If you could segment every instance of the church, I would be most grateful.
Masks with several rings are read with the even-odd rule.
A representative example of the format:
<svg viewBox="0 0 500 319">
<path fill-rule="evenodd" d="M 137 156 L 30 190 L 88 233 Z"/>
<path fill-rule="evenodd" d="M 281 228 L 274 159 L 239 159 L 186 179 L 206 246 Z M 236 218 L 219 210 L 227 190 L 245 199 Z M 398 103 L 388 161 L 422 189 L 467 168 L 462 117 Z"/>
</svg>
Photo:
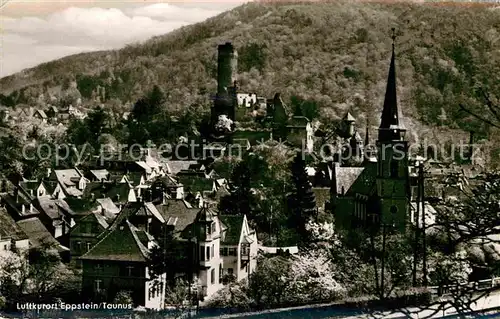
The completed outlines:
<svg viewBox="0 0 500 319">
<path fill-rule="evenodd" d="M 354 119 L 349 112 L 342 121 L 348 129 L 347 144 L 354 148 L 351 152 L 351 156 L 358 157 L 359 152 L 363 152 L 362 164 L 358 166 L 344 166 L 345 162 L 341 161 L 343 157 L 340 150 L 333 156 L 333 160 L 321 163 L 317 168 L 314 180 L 315 187 L 329 187 L 331 196 L 331 208 L 335 218 L 336 227 L 343 229 L 364 229 L 382 226 L 402 231 L 406 228 L 409 221 L 409 211 L 411 196 L 408 143 L 405 139 L 406 130 L 402 122 L 403 119 L 397 101 L 394 38 L 393 36 L 392 52 L 383 107 L 376 145 L 376 153 L 363 148 L 360 136 L 353 128 Z"/>
</svg>

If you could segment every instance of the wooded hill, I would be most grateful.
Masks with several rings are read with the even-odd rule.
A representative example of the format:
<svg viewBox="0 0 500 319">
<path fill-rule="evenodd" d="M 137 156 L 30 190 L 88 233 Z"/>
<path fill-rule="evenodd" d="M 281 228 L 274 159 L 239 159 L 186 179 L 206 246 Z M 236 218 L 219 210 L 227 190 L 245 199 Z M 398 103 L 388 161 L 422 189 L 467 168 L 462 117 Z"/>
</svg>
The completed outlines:
<svg viewBox="0 0 500 319">
<path fill-rule="evenodd" d="M 256 92 L 261 96 L 272 97 L 275 92 L 281 92 L 285 100 L 293 95 L 316 101 L 321 108 L 321 116 L 326 119 L 336 119 L 349 109 L 355 114 L 363 128 L 367 116 L 372 126 L 378 126 L 390 56 L 392 27 L 396 28 L 398 35 L 396 42 L 398 90 L 401 107 L 410 129 L 418 133 L 423 126 L 444 126 L 466 130 L 485 130 L 457 105 L 461 103 L 473 109 L 483 104 L 483 96 L 477 89 L 482 87 L 493 95 L 500 96 L 500 10 L 492 6 L 480 6 L 441 4 L 350 2 L 314 3 L 268 3 L 263 2 L 244 5 L 197 24 L 181 28 L 163 36 L 153 38 L 141 44 L 130 45 L 120 50 L 79 54 L 44 64 L 0 80 L 3 104 L 15 105 L 41 93 L 48 88 L 66 84 L 71 80 L 76 80 L 83 98 L 89 98 L 97 85 L 106 87 L 107 99 L 134 102 L 157 84 L 167 93 L 169 111 L 180 110 L 194 103 L 206 103 L 216 87 L 216 49 L 218 44 L 231 40 L 239 52 L 240 87 L 244 92 Z"/>
</svg>

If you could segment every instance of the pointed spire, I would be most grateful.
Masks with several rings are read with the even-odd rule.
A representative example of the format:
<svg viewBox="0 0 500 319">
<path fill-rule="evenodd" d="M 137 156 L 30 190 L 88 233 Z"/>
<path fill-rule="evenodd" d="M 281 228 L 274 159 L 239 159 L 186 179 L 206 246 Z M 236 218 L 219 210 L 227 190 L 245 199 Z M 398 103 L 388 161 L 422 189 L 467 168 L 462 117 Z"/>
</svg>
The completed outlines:
<svg viewBox="0 0 500 319">
<path fill-rule="evenodd" d="M 381 142 L 386 141 L 401 140 L 401 133 L 404 129 L 400 122 L 400 116 L 397 103 L 396 75 L 395 70 L 395 29 L 392 27 L 392 53 L 389 71 L 388 75 L 387 84 L 383 108 L 380 127 L 379 130 L 379 141 Z"/>
<path fill-rule="evenodd" d="M 357 121 L 355 119 L 349 111 L 344 115 L 343 120 L 346 122 L 353 122 Z"/>
</svg>

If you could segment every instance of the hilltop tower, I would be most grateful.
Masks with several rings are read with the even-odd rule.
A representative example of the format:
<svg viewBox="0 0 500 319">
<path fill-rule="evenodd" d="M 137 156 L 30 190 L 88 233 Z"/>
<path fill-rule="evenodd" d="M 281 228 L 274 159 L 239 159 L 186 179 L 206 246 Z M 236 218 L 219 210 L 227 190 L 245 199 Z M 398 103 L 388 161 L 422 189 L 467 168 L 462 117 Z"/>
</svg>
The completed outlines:
<svg viewBox="0 0 500 319">
<path fill-rule="evenodd" d="M 237 89 L 237 83 L 236 79 L 237 75 L 237 66 L 238 54 L 233 45 L 229 42 L 218 46 L 217 71 L 217 91 L 212 112 L 212 123 L 216 123 L 220 115 L 227 115 L 227 117 L 234 121 L 235 119 L 235 109 L 237 101 L 236 97 Z"/>
<path fill-rule="evenodd" d="M 217 93 L 224 93 L 226 89 L 229 91 L 229 88 L 233 86 L 236 80 L 237 72 L 237 66 L 238 54 L 236 50 L 233 45 L 229 42 L 218 46 L 218 50 L 217 83 Z"/>
<path fill-rule="evenodd" d="M 408 215 L 409 197 L 408 151 L 408 144 L 405 138 L 406 129 L 402 123 L 402 116 L 398 107 L 397 98 L 395 64 L 395 51 L 394 47 L 395 37 L 393 28 L 393 36 L 392 53 L 380 126 L 378 132 L 377 149 L 378 147 L 377 194 L 380 201 L 380 214 L 381 222 L 386 225 L 393 225 L 400 229 L 406 225 L 406 219 Z"/>
</svg>

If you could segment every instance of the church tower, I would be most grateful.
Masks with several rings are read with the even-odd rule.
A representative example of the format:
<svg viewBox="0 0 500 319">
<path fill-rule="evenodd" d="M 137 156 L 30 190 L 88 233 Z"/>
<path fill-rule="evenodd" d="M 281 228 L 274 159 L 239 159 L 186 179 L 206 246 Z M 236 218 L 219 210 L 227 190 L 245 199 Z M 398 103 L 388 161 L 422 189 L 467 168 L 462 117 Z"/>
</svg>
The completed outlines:
<svg viewBox="0 0 500 319">
<path fill-rule="evenodd" d="M 405 229 L 409 207 L 409 185 L 408 162 L 408 144 L 405 140 L 405 136 L 406 130 L 402 122 L 402 116 L 398 107 L 397 98 L 395 64 L 395 55 L 394 42 L 395 40 L 394 29 L 392 29 L 393 33 L 392 53 L 389 70 L 386 90 L 380 126 L 378 131 L 377 152 L 377 196 L 379 199 L 379 215 L 381 223 L 387 226 L 393 226 L 401 230 Z"/>
</svg>

